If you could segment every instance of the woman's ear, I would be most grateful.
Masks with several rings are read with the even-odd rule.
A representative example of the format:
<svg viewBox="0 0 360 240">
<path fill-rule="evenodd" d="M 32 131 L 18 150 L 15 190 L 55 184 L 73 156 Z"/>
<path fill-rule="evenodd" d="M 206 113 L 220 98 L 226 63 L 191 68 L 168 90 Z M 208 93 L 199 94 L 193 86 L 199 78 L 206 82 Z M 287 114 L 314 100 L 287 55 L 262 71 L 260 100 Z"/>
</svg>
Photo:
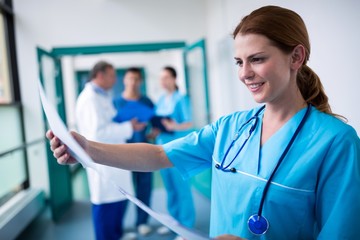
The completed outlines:
<svg viewBox="0 0 360 240">
<path fill-rule="evenodd" d="M 293 70 L 297 70 L 302 66 L 305 59 L 305 50 L 304 46 L 300 45 L 297 45 L 293 50 L 291 56 L 291 67 Z"/>
</svg>

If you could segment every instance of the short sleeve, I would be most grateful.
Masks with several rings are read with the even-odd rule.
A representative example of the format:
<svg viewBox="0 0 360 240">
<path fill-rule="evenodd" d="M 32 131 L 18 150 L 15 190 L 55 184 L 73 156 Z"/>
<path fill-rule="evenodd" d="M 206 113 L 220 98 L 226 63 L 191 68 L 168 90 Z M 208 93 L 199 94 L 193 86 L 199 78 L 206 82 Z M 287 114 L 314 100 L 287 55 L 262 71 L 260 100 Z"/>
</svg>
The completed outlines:
<svg viewBox="0 0 360 240">
<path fill-rule="evenodd" d="M 185 180 L 190 177 L 195 175 L 206 169 L 211 167 L 212 155 L 214 150 L 216 135 L 216 131 L 213 125 L 208 125 L 198 131 L 193 132 L 182 138 L 175 140 L 163 145 L 163 148 L 166 154 L 169 159 L 180 172 Z"/>
<path fill-rule="evenodd" d="M 360 212 L 360 141 L 354 129 L 350 129 L 350 131 L 343 131 L 343 134 L 335 138 L 325 158 L 321 169 L 317 192 L 316 213 L 318 224 L 318 230 L 319 232 L 318 239 L 358 239 L 359 235 L 360 223 L 358 216 Z"/>
<path fill-rule="evenodd" d="M 179 100 L 175 106 L 174 111 L 175 116 L 173 116 L 176 120 L 176 121 L 180 123 L 191 122 L 192 120 L 192 111 L 190 101 L 188 97 L 186 96 L 182 96 Z"/>
</svg>

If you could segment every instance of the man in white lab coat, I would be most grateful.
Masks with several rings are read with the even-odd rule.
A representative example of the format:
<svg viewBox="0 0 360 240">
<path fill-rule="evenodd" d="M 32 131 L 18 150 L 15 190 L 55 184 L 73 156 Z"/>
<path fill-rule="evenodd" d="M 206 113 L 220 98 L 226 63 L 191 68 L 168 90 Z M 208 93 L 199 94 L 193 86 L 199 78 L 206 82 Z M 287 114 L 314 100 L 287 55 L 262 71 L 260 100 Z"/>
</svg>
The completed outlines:
<svg viewBox="0 0 360 240">
<path fill-rule="evenodd" d="M 108 143 L 125 143 L 127 139 L 131 138 L 133 134 L 133 130 L 140 130 L 145 127 L 144 124 L 139 123 L 135 120 L 115 124 L 112 120 L 116 113 L 112 101 L 111 89 L 116 80 L 116 74 L 112 65 L 103 61 L 99 61 L 93 68 L 91 72 L 91 80 L 86 84 L 84 89 L 80 94 L 77 100 L 76 107 L 76 119 L 78 131 L 90 140 Z M 127 202 L 125 197 L 117 189 L 113 182 L 115 182 L 123 188 L 131 193 L 133 193 L 131 177 L 131 173 L 128 171 L 102 165 L 97 165 L 97 171 L 87 168 L 87 173 L 92 205 L 92 213 L 96 239 L 99 240 L 119 240 L 123 233 L 122 222 L 125 213 Z M 114 181 L 109 181 L 108 178 Z"/>
</svg>

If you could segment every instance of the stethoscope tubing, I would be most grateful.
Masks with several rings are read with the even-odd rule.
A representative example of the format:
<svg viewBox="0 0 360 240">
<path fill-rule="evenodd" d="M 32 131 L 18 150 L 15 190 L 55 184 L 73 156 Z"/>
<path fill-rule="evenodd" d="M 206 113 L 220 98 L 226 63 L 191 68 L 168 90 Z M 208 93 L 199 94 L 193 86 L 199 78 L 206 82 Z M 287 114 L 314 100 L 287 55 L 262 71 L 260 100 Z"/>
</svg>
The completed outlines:
<svg viewBox="0 0 360 240">
<path fill-rule="evenodd" d="M 233 168 L 229 169 L 228 170 L 229 167 L 235 160 L 240 153 L 247 142 L 251 135 L 255 129 L 257 125 L 258 121 L 258 116 L 261 111 L 265 108 L 265 105 L 264 105 L 256 112 L 254 116 L 253 116 L 244 123 L 239 129 L 235 135 L 234 139 L 233 140 L 227 150 L 220 165 L 217 164 L 216 167 L 221 170 L 227 172 L 234 172 Z M 227 156 L 234 144 L 236 142 L 240 135 L 241 130 L 249 123 L 253 120 L 255 120 L 255 122 L 251 127 L 250 129 L 247 137 L 238 151 L 234 157 L 230 162 L 229 164 L 224 167 L 225 160 Z"/>
</svg>

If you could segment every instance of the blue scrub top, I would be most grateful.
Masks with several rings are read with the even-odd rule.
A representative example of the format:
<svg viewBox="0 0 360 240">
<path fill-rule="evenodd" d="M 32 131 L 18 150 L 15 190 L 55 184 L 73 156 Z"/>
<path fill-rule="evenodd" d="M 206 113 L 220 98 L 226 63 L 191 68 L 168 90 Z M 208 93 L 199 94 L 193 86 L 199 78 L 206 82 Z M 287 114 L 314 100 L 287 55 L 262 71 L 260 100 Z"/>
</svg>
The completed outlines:
<svg viewBox="0 0 360 240">
<path fill-rule="evenodd" d="M 268 219 L 270 226 L 266 234 L 262 236 L 256 236 L 250 233 L 247 226 L 248 217 L 258 212 L 263 190 L 267 180 L 305 113 L 306 109 L 303 109 L 296 114 L 280 129 L 267 140 L 264 145 L 260 146 L 261 129 L 263 113 L 260 113 L 257 127 L 244 147 L 231 166 L 237 169 L 236 173 L 222 171 L 215 168 L 216 163 L 221 163 L 228 148 L 239 129 L 258 109 L 242 112 L 237 112 L 224 117 L 196 132 L 191 133 L 185 137 L 163 145 L 165 151 L 169 159 L 179 170 L 184 178 L 188 178 L 208 168 L 212 167 L 212 185 L 211 208 L 210 237 L 215 237 L 222 234 L 230 234 L 250 239 L 358 239 L 360 226 L 359 216 L 360 212 L 360 140 L 353 128 L 334 117 L 323 113 L 312 107 L 310 114 L 303 127 L 276 173 L 271 183 L 264 203 L 262 215 Z M 251 124 L 247 124 L 240 132 L 240 137 L 235 143 L 225 160 L 225 164 L 231 161 L 244 141 Z"/>
<path fill-rule="evenodd" d="M 149 98 L 145 96 L 141 96 L 138 100 L 128 100 L 122 97 L 115 98 L 113 101 L 114 106 L 117 111 L 116 117 L 115 115 L 112 121 L 119 122 L 129 121 L 135 118 L 140 122 L 148 122 L 153 117 L 155 113 L 154 109 L 154 105 Z M 128 143 L 147 142 L 146 134 L 147 128 L 141 131 L 134 131 L 132 138 L 127 140 Z"/>
<path fill-rule="evenodd" d="M 167 116 L 178 123 L 184 123 L 192 121 L 192 115 L 190 101 L 186 95 L 182 95 L 179 91 L 174 91 L 170 96 L 164 95 L 160 97 L 156 105 L 155 112 L 157 116 Z M 181 131 L 176 131 L 173 133 L 166 133 L 162 132 L 157 136 L 156 141 L 157 144 L 163 144 L 178 138 L 180 138 L 188 134 L 191 130 L 183 130 Z"/>
</svg>

